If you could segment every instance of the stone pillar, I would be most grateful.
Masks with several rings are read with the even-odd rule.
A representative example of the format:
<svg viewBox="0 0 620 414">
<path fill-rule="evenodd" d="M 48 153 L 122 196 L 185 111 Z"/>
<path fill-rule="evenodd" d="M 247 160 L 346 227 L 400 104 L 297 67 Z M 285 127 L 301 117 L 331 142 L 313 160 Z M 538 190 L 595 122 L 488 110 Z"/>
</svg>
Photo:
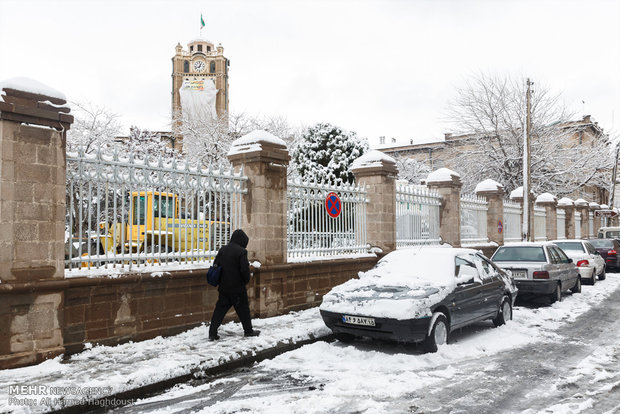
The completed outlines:
<svg viewBox="0 0 620 414">
<path fill-rule="evenodd" d="M 581 216 L 581 230 L 580 228 L 581 235 L 581 239 L 587 239 L 589 234 L 589 205 L 587 201 L 582 198 L 580 198 L 574 201 L 576 210 L 580 212 Z"/>
<path fill-rule="evenodd" d="M 460 219 L 461 193 L 462 183 L 459 174 L 446 168 L 441 168 L 428 175 L 427 179 L 427 186 L 431 189 L 437 190 L 442 197 L 440 209 L 440 236 L 443 241 L 455 247 L 461 247 L 461 236 L 460 232 L 461 226 Z"/>
<path fill-rule="evenodd" d="M 504 195 L 505 194 L 503 185 L 491 179 L 487 179 L 478 184 L 475 189 L 475 194 L 486 198 L 488 204 L 487 217 L 487 235 L 490 242 L 494 242 L 501 246 L 504 244 L 504 207 L 503 203 Z"/>
<path fill-rule="evenodd" d="M 287 168 L 290 158 L 285 142 L 265 131 L 256 130 L 234 141 L 227 157 L 238 172 L 242 167 L 244 174 L 248 177 L 247 186 L 247 192 L 243 199 L 242 228 L 249 237 L 248 254 L 250 261 L 258 261 L 265 265 L 283 264 L 287 262 L 287 230 L 286 226 L 287 214 L 286 196 L 287 192 Z"/>
<path fill-rule="evenodd" d="M 546 220 L 546 237 L 549 241 L 558 239 L 557 230 L 557 198 L 549 193 L 543 193 L 536 198 L 535 205 L 541 206 L 545 208 Z"/>
<path fill-rule="evenodd" d="M 589 207 L 590 211 L 594 214 L 593 221 L 593 233 L 595 238 L 597 237 L 598 231 L 601 226 L 601 217 L 597 216 L 595 213 L 595 211 L 600 209 L 600 205 L 598 203 L 594 202 L 589 202 Z"/>
<path fill-rule="evenodd" d="M 574 218 L 575 209 L 574 202 L 570 198 L 564 197 L 558 201 L 558 208 L 561 208 L 565 210 L 565 237 L 568 239 L 575 239 L 575 216 Z"/>
<path fill-rule="evenodd" d="M 356 182 L 366 187 L 369 202 L 367 206 L 366 216 L 367 226 L 367 239 L 369 244 L 381 248 L 385 254 L 396 249 L 396 194 L 395 179 L 398 172 L 395 161 L 392 157 L 374 150 L 353 161 L 352 169 Z"/>
<path fill-rule="evenodd" d="M 64 278 L 64 253 L 66 150 L 66 133 L 73 120 L 63 94 L 33 80 L 20 78 L 0 82 L 0 151 L 0 286 L 31 284 L 33 293 L 12 293 L 6 288 L 0 295 L 0 369 L 34 363 L 64 352 L 61 322 L 62 293 L 51 290 L 44 293 L 36 290 L 36 285 L 42 281 Z"/>
</svg>

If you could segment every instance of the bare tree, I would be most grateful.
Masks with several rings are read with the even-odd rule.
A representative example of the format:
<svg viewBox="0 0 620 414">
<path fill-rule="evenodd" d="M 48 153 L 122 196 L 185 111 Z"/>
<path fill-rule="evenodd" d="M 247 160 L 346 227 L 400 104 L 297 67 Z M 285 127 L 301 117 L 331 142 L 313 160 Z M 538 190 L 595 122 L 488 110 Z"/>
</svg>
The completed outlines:
<svg viewBox="0 0 620 414">
<path fill-rule="evenodd" d="M 395 157 L 396 163 L 398 170 L 398 179 L 406 180 L 412 184 L 420 184 L 421 181 L 427 178 L 428 174 L 431 172 L 429 167 L 424 163 L 412 158 L 401 155 Z"/>
<path fill-rule="evenodd" d="M 452 167 L 460 173 L 463 179 L 465 191 L 472 191 L 477 183 L 487 178 L 491 178 L 503 184 L 510 191 L 522 185 L 523 131 L 525 116 L 525 80 L 480 74 L 466 83 L 465 87 L 457 90 L 456 96 L 449 106 L 448 118 L 457 131 L 464 131 L 468 134 L 446 142 L 447 157 Z M 586 186 L 598 186 L 607 182 L 607 176 L 611 166 L 608 138 L 602 131 L 584 137 L 584 124 L 570 121 L 573 116 L 563 105 L 559 94 L 554 94 L 544 87 L 537 86 L 532 98 L 531 172 L 532 191 L 537 194 L 547 191 L 560 196 L 570 194 Z"/>
<path fill-rule="evenodd" d="M 90 103 L 70 102 L 71 109 L 75 119 L 73 124 L 67 135 L 67 149 L 74 152 L 79 147 L 83 147 L 86 153 L 90 153 L 98 147 L 104 147 L 114 142 L 114 138 L 120 134 L 121 128 L 119 120 L 119 116 L 104 107 L 94 105 Z"/>
</svg>

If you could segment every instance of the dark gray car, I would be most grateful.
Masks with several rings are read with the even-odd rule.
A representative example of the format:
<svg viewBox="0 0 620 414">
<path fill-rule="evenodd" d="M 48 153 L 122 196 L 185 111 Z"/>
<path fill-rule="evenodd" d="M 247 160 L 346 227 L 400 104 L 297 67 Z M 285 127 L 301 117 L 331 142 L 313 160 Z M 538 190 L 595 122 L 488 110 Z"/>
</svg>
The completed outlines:
<svg viewBox="0 0 620 414">
<path fill-rule="evenodd" d="M 577 268 L 571 259 L 555 244 L 548 242 L 524 242 L 505 245 L 498 248 L 491 259 L 495 263 L 500 267 L 506 270 L 510 270 L 521 296 L 525 295 L 548 296 L 552 303 L 561 300 L 563 291 L 570 290 L 574 293 L 581 293 L 581 279 Z"/>
</svg>

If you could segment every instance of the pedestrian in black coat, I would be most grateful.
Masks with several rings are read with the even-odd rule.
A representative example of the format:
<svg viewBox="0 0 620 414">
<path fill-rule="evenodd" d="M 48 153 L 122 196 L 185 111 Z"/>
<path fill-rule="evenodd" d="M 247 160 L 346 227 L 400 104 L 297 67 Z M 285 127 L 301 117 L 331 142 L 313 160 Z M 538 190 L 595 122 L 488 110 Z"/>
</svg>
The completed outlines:
<svg viewBox="0 0 620 414">
<path fill-rule="evenodd" d="M 209 330 L 209 340 L 216 340 L 220 338 L 217 331 L 229 309 L 233 306 L 244 328 L 244 336 L 258 336 L 260 332 L 252 328 L 248 297 L 246 287 L 250 279 L 249 263 L 246 249 L 249 239 L 243 230 L 237 229 L 232 233 L 230 242 L 219 250 L 213 263 L 222 267 L 221 278 L 218 286 L 219 296 L 211 320 Z"/>
</svg>

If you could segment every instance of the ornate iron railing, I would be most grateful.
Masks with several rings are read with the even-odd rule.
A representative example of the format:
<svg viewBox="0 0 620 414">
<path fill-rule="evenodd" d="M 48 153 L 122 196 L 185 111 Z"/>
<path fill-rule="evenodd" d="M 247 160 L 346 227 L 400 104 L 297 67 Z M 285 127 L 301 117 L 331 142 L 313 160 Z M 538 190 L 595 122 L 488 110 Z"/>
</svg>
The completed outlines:
<svg viewBox="0 0 620 414">
<path fill-rule="evenodd" d="M 546 211 L 544 207 L 534 206 L 534 241 L 547 241 L 546 230 Z"/>
<path fill-rule="evenodd" d="M 487 217 L 488 203 L 484 198 L 473 195 L 461 195 L 461 212 L 460 216 L 461 228 L 461 243 L 463 246 L 480 244 L 488 242 L 487 225 Z"/>
<path fill-rule="evenodd" d="M 565 226 L 566 213 L 564 209 L 559 209 L 559 207 L 556 211 L 557 217 L 557 239 L 560 240 L 566 239 Z"/>
<path fill-rule="evenodd" d="M 520 204 L 509 200 L 503 200 L 504 213 L 503 216 L 504 224 L 503 222 L 504 243 L 521 241 L 522 221 L 522 209 Z"/>
<path fill-rule="evenodd" d="M 428 190 L 425 186 L 420 186 L 396 183 L 396 247 L 402 247 L 420 245 L 431 245 L 440 243 L 439 217 L 441 201 L 441 197 L 437 191 Z"/>
</svg>

